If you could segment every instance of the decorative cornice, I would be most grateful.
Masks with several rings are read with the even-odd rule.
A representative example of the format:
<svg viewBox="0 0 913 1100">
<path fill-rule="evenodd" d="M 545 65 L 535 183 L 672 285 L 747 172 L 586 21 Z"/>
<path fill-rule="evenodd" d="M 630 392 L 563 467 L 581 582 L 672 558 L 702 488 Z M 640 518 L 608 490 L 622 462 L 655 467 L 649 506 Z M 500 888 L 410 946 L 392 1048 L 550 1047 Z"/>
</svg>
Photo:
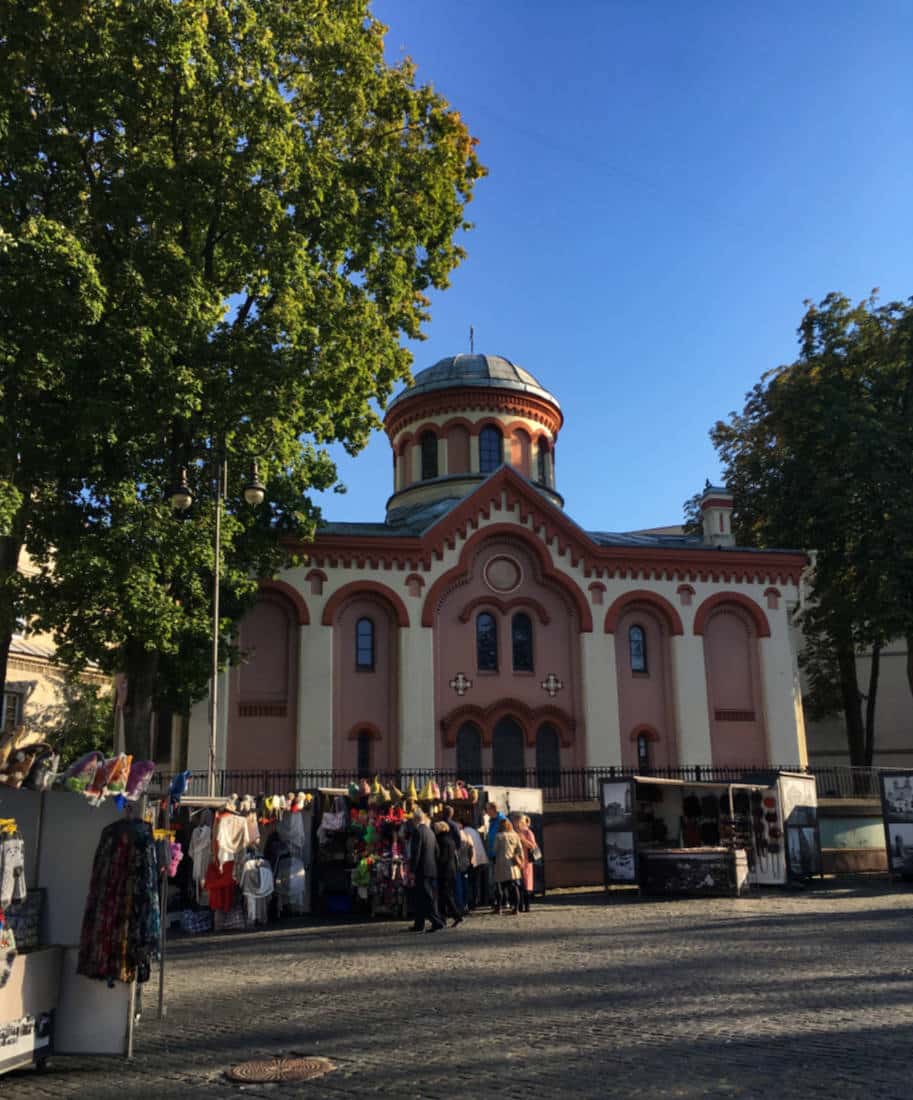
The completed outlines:
<svg viewBox="0 0 913 1100">
<path fill-rule="evenodd" d="M 433 562 L 482 529 L 479 521 L 508 513 L 518 513 L 521 523 L 497 524 L 499 532 L 511 525 L 515 534 L 533 535 L 537 544 L 548 549 L 547 554 L 567 558 L 572 568 L 581 563 L 586 580 L 625 579 L 647 581 L 789 584 L 797 585 L 808 560 L 807 555 L 790 551 L 744 551 L 700 546 L 691 548 L 599 546 L 559 508 L 508 466 L 502 467 L 420 536 L 317 535 L 311 544 L 289 539 L 285 544 L 317 566 L 414 572 L 431 570 Z M 483 530 L 494 533 L 493 525 Z"/>
<path fill-rule="evenodd" d="M 459 388 L 421 393 L 397 403 L 386 415 L 384 427 L 389 439 L 393 440 L 403 428 L 432 417 L 467 411 L 509 413 L 543 424 L 556 440 L 563 422 L 563 415 L 557 407 L 544 399 L 531 395 L 499 388 Z"/>
</svg>

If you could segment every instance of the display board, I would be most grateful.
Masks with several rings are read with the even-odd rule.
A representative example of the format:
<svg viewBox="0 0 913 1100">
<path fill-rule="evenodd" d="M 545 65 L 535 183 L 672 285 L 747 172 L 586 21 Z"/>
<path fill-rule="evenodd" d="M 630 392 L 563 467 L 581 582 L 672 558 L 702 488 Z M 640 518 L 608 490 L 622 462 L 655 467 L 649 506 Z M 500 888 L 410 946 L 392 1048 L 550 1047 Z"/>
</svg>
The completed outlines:
<svg viewBox="0 0 913 1100">
<path fill-rule="evenodd" d="M 782 773 L 778 779 L 780 806 L 786 841 L 785 852 L 789 877 L 795 879 L 805 879 L 822 874 L 821 848 L 819 827 L 816 778 L 812 775 Z"/>
<path fill-rule="evenodd" d="M 906 878 L 913 877 L 913 772 L 883 772 L 879 775 L 884 826 L 889 871 L 894 875 Z"/>
<path fill-rule="evenodd" d="M 636 885 L 638 881 L 637 868 L 637 850 L 635 830 L 633 780 L 603 780 L 600 784 L 600 812 L 603 843 L 605 878 L 606 885 Z"/>
</svg>

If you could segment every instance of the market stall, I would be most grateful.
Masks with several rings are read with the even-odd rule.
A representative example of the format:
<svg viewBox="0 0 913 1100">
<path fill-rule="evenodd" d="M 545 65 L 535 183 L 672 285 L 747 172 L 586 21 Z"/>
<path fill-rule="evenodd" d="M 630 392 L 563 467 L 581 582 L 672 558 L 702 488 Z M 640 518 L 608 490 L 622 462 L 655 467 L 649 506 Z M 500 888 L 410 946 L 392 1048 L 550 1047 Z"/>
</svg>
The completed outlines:
<svg viewBox="0 0 913 1100">
<path fill-rule="evenodd" d="M 158 941 L 154 916 L 147 930 L 140 930 L 136 921 L 143 907 L 148 914 L 157 900 L 151 834 L 133 803 L 124 809 L 111 799 L 98 806 L 68 790 L 40 791 L 0 787 L 0 815 L 13 825 L 4 838 L 2 880 L 15 869 L 16 888 L 10 892 L 0 887 L 4 924 L 0 937 L 5 945 L 0 964 L 0 1072 L 44 1062 L 51 1054 L 131 1054 L 137 979 L 146 979 Z M 99 864 L 104 847 L 114 833 L 123 834 L 124 871 L 143 865 L 149 873 L 145 879 L 121 877 Z M 93 921 L 105 909 L 107 936 L 98 934 Z M 129 952 L 118 949 L 122 935 L 132 943 Z"/>
<path fill-rule="evenodd" d="M 601 780 L 600 795 L 606 885 L 637 885 L 644 893 L 740 895 L 749 885 L 779 885 L 821 873 L 815 776 L 779 772 L 731 783 L 691 782 L 643 776 Z"/>
</svg>

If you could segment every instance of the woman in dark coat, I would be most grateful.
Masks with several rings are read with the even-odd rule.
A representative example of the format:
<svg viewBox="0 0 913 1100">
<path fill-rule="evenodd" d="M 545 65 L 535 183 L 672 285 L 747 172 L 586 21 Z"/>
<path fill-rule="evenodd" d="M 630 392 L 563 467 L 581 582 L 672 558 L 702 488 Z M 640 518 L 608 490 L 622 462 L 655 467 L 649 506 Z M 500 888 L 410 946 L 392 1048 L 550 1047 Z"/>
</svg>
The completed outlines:
<svg viewBox="0 0 913 1100">
<path fill-rule="evenodd" d="M 453 921 L 451 927 L 455 927 L 463 920 L 463 914 L 456 901 L 456 877 L 459 872 L 457 848 L 448 821 L 437 821 L 434 826 L 438 848 L 437 865 L 439 910 L 442 917 L 446 920 L 449 915 Z"/>
</svg>

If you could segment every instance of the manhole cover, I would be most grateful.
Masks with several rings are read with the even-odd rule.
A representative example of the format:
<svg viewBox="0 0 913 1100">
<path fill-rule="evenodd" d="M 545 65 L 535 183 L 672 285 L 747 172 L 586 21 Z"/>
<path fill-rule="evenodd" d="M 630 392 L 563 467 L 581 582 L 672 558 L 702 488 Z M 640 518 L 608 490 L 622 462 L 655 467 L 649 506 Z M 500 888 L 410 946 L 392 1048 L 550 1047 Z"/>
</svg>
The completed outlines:
<svg viewBox="0 0 913 1100">
<path fill-rule="evenodd" d="M 247 1083 L 261 1083 L 291 1081 L 303 1081 L 319 1077 L 335 1069 L 335 1064 L 328 1059 L 320 1057 L 278 1057 L 270 1059 L 257 1059 L 234 1066 L 228 1071 L 229 1079 Z"/>
</svg>

